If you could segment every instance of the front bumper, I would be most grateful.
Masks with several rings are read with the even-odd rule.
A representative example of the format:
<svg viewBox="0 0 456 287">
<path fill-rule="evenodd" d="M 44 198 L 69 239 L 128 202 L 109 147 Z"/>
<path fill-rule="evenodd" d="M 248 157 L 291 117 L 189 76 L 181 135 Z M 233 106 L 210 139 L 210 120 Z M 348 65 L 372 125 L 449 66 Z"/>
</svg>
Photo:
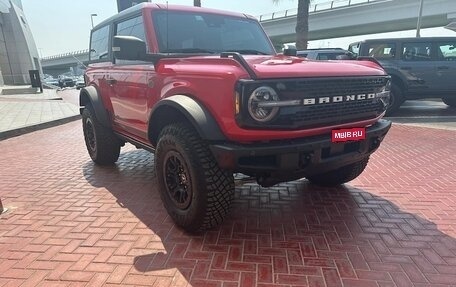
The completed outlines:
<svg viewBox="0 0 456 287">
<path fill-rule="evenodd" d="M 228 143 L 218 144 L 214 144 L 210 146 L 212 152 L 221 168 L 257 177 L 261 176 L 274 177 L 290 180 L 321 173 L 327 172 L 358 161 L 370 155 L 376 150 L 387 133 L 391 126 L 391 122 L 386 120 L 380 120 L 366 129 L 366 139 L 358 142 L 332 143 L 330 135 L 319 136 L 306 138 L 282 141 L 275 141 L 266 143 L 244 144 Z"/>
</svg>

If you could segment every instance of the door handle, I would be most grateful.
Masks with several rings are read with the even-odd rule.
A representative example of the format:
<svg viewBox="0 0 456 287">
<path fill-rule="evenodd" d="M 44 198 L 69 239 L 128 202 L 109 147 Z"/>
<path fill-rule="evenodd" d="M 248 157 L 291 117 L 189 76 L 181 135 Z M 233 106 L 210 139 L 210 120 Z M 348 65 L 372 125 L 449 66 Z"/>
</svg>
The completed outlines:
<svg viewBox="0 0 456 287">
<path fill-rule="evenodd" d="M 409 67 L 400 67 L 401 70 L 410 70 L 413 68 Z"/>
<path fill-rule="evenodd" d="M 440 66 L 436 68 L 439 70 L 449 70 L 449 66 Z"/>
</svg>

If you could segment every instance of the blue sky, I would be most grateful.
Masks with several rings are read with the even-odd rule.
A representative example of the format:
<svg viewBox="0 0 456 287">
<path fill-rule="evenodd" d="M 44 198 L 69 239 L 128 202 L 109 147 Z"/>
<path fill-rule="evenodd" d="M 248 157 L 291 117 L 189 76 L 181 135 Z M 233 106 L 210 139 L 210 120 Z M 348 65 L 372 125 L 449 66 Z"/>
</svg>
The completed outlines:
<svg viewBox="0 0 456 287">
<path fill-rule="evenodd" d="M 42 57 L 73 51 L 87 49 L 91 23 L 90 15 L 94 13 L 98 15 L 94 20 L 95 25 L 105 19 L 117 13 L 117 5 L 115 0 L 22 0 L 24 11 L 33 33 L 37 46 Z M 273 4 L 271 0 L 255 0 L 251 1 L 239 0 L 224 1 L 220 0 L 202 0 L 202 6 L 219 9 L 246 13 L 256 16 L 284 10 L 296 8 L 297 0 L 283 0 L 277 5 Z M 310 42 L 310 48 L 327 47 L 347 47 L 348 43 L 364 39 L 364 36 Z M 456 33 L 442 28 L 427 29 L 422 32 L 422 36 L 432 36 L 441 35 L 456 36 Z M 414 30 L 405 32 L 381 34 L 368 37 L 414 36 Z M 168 0 L 169 4 L 193 5 L 193 0 Z M 157 3 L 166 3 L 166 0 L 153 0 Z M 328 2 L 328 0 L 316 0 L 315 3 Z"/>
</svg>

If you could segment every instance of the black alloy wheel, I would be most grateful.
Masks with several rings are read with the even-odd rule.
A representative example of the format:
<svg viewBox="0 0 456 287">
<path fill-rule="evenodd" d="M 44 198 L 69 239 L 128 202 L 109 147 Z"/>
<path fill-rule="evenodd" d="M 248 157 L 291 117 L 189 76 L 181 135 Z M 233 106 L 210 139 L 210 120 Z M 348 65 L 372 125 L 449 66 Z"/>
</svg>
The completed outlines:
<svg viewBox="0 0 456 287">
<path fill-rule="evenodd" d="M 186 210 L 189 206 L 192 200 L 193 191 L 192 190 L 192 183 L 190 173 L 186 163 L 184 159 L 181 154 L 173 150 L 168 152 L 165 156 L 165 163 L 163 167 L 163 173 L 165 176 L 165 180 L 167 191 L 171 200 L 172 200 L 176 207 L 182 210 Z"/>
<path fill-rule="evenodd" d="M 87 140 L 87 145 L 90 154 L 95 154 L 96 152 L 96 139 L 95 132 L 92 120 L 91 118 L 87 118 L 85 121 L 85 127 L 84 131 L 85 137 Z"/>
</svg>

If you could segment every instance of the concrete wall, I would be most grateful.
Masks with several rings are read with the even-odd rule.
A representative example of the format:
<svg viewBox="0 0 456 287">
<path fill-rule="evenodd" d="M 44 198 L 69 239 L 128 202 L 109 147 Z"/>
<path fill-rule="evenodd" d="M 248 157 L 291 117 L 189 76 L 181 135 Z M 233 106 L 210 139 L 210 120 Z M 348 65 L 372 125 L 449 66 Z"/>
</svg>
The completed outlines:
<svg viewBox="0 0 456 287">
<path fill-rule="evenodd" d="M 6 72 L 4 73 L 11 74 L 11 69 L 10 69 L 8 57 L 6 49 L 6 42 L 4 37 L 3 28 L 3 20 L 1 16 L 0 17 L 0 85 L 4 84 L 3 74 L 2 70 Z"/>
<path fill-rule="evenodd" d="M 10 3 L 9 13 L 0 13 L 0 20 L 1 25 L 0 34 L 0 67 L 2 74 L 4 84 L 11 85 L 19 85 L 30 84 L 29 70 L 41 69 L 39 62 L 39 55 L 29 26 L 22 9 L 14 3 Z M 14 1 L 20 5 L 20 1 Z"/>
</svg>

